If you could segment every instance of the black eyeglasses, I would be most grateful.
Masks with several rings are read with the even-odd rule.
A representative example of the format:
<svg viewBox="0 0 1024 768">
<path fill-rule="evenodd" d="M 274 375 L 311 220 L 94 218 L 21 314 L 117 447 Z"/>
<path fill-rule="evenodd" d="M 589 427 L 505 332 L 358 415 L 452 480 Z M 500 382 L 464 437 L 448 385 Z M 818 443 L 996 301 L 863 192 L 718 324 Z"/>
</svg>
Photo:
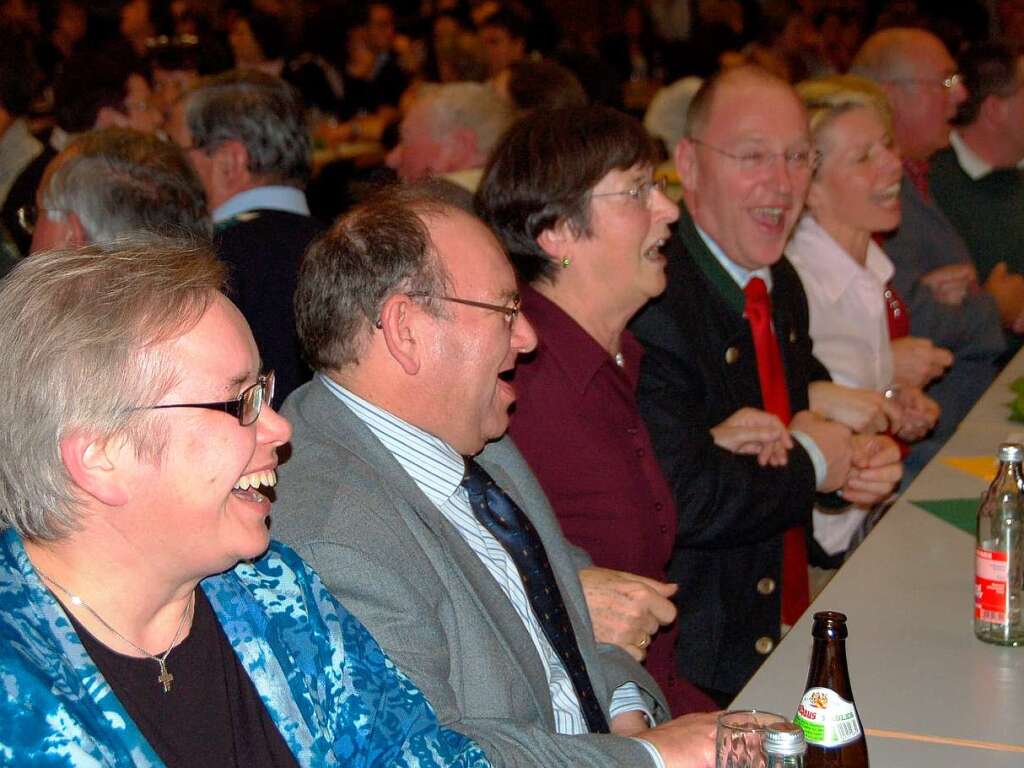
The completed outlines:
<svg viewBox="0 0 1024 768">
<path fill-rule="evenodd" d="M 521 299 L 518 293 L 512 295 L 512 306 L 497 305 L 483 302 L 444 295 L 435 295 L 422 292 L 414 292 L 407 294 L 411 297 L 430 298 L 486 309 L 504 314 L 506 323 L 511 326 L 520 314 Z"/>
<path fill-rule="evenodd" d="M 258 377 L 257 383 L 243 390 L 238 397 L 232 400 L 221 402 L 195 403 L 159 405 L 144 407 L 139 409 L 199 408 L 223 411 L 232 415 L 239 419 L 241 426 L 249 426 L 257 421 L 264 405 L 272 401 L 274 395 L 275 373 L 271 371 Z"/>
</svg>

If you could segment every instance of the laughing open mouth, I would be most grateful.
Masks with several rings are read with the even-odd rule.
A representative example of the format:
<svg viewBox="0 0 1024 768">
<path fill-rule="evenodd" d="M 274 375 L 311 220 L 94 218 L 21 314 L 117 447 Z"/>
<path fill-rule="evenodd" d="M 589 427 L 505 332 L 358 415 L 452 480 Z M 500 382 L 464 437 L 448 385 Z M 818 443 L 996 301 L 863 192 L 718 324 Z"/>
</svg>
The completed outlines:
<svg viewBox="0 0 1024 768">
<path fill-rule="evenodd" d="M 271 488 L 276 485 L 277 479 L 275 470 L 269 469 L 255 472 L 244 475 L 233 486 L 232 493 L 247 500 L 260 502 L 268 498 L 257 489 L 261 487 Z"/>
</svg>

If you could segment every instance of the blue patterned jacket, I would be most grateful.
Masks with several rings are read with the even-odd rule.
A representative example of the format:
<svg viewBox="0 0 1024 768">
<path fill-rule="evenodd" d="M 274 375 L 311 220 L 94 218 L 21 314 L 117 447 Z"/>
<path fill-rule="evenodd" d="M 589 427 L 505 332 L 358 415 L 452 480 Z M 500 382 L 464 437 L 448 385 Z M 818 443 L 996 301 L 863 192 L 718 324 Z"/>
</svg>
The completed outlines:
<svg viewBox="0 0 1024 768">
<path fill-rule="evenodd" d="M 439 726 L 432 708 L 414 684 L 388 659 L 366 629 L 327 592 L 317 575 L 290 549 L 274 541 L 268 553 L 254 563 L 242 563 L 229 572 L 205 579 L 201 585 L 239 659 L 300 766 L 449 766 L 483 768 L 489 765 L 484 753 L 465 736 Z M 60 605 L 42 585 L 15 531 L 0 533 L 0 765 L 67 766 L 159 766 L 163 764 L 136 727 L 81 644 Z"/>
</svg>

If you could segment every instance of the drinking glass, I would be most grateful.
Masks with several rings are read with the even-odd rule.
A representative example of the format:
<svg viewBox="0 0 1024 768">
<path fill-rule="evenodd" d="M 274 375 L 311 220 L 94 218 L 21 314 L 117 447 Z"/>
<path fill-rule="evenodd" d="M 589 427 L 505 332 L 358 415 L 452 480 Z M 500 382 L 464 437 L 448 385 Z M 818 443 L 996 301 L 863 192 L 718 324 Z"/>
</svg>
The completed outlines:
<svg viewBox="0 0 1024 768">
<path fill-rule="evenodd" d="M 765 768 L 766 760 L 762 748 L 762 732 L 768 726 L 775 723 L 786 722 L 786 718 L 774 713 L 755 710 L 735 710 L 726 712 L 719 716 L 717 724 L 716 745 L 716 768 Z"/>
</svg>

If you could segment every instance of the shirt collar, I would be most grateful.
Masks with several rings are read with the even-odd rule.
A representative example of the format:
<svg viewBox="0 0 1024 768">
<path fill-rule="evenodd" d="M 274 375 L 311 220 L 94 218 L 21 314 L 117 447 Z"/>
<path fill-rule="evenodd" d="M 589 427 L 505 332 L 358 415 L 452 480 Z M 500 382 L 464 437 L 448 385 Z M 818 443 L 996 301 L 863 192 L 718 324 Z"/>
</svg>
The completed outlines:
<svg viewBox="0 0 1024 768">
<path fill-rule="evenodd" d="M 973 151 L 956 130 L 952 130 L 949 137 L 951 147 L 961 168 L 972 180 L 976 181 L 990 173 L 994 168 Z"/>
<path fill-rule="evenodd" d="M 305 194 L 301 189 L 282 185 L 267 185 L 246 190 L 235 195 L 216 208 L 211 215 L 215 224 L 221 223 L 242 213 L 258 209 L 283 211 L 309 217 L 310 213 Z"/>
<path fill-rule="evenodd" d="M 316 376 L 373 434 L 394 457 L 432 503 L 439 508 L 459 490 L 465 471 L 465 459 L 449 444 L 387 411 L 359 397 L 325 375 L 321 373 Z"/>
<path fill-rule="evenodd" d="M 613 370 L 620 368 L 606 350 L 569 315 L 554 302 L 526 283 L 520 286 L 523 310 L 536 330 L 539 341 L 537 354 L 548 355 L 556 360 L 573 384 L 582 393 L 602 368 L 608 366 Z M 634 389 L 638 380 L 642 347 L 628 331 L 623 331 L 620 348 L 625 364 L 621 369 Z M 527 360 L 519 365 L 530 365 Z"/>
<path fill-rule="evenodd" d="M 699 235 L 711 253 L 724 269 L 742 290 L 753 277 L 760 277 L 765 283 L 767 289 L 770 293 L 773 288 L 770 267 L 762 267 L 755 270 L 748 270 L 732 261 L 712 238 L 695 222 L 694 225 Z"/>
<path fill-rule="evenodd" d="M 891 261 L 873 239 L 869 239 L 866 261 L 863 267 L 854 260 L 810 214 L 805 213 L 801 218 L 786 250 L 800 266 L 801 270 L 810 273 L 828 302 L 833 304 L 854 284 L 865 270 L 872 274 L 882 285 L 887 284 L 895 271 Z"/>
</svg>

